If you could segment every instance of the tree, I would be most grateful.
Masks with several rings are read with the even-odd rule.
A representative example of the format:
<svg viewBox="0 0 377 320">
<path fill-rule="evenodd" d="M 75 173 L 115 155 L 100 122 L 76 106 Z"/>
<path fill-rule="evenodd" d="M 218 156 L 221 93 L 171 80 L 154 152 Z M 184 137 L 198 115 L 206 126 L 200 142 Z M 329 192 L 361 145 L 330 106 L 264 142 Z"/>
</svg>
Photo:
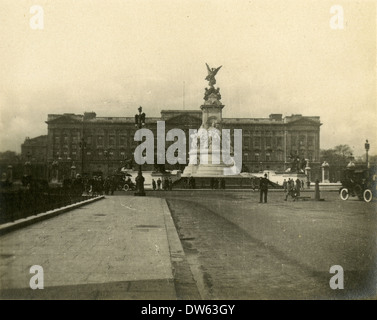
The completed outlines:
<svg viewBox="0 0 377 320">
<path fill-rule="evenodd" d="M 333 149 L 337 155 L 342 156 L 344 158 L 348 158 L 352 156 L 352 150 L 350 146 L 348 145 L 337 145 L 339 146 L 335 146 Z"/>
<path fill-rule="evenodd" d="M 350 146 L 348 145 L 338 145 L 331 149 L 322 149 L 320 152 L 320 156 L 321 162 L 326 161 L 331 165 L 336 166 L 346 166 L 349 162 L 352 156 L 352 150 Z"/>
<path fill-rule="evenodd" d="M 339 145 L 329 149 L 322 149 L 320 152 L 320 160 L 322 164 L 325 161 L 329 163 L 330 167 L 330 173 L 329 171 L 330 181 L 333 182 L 340 181 L 341 175 L 342 170 L 346 168 L 347 165 L 353 157 L 352 150 L 350 146 L 346 145 Z"/>
<path fill-rule="evenodd" d="M 368 157 L 368 161 L 370 165 L 376 165 L 377 163 L 377 155 L 369 155 Z M 361 156 L 356 158 L 357 163 L 358 162 L 365 163 L 366 161 L 366 154 L 364 154 Z"/>
<path fill-rule="evenodd" d="M 0 152 L 0 159 L 3 160 L 13 161 L 20 155 L 16 153 L 17 152 L 6 150 L 8 151 L 2 152 Z"/>
</svg>

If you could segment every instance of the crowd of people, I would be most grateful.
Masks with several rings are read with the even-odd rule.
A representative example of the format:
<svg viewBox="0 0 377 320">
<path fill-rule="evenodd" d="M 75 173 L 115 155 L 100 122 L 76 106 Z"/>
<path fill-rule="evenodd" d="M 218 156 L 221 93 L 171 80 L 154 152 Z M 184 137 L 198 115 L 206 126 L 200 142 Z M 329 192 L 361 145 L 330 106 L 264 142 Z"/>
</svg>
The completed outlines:
<svg viewBox="0 0 377 320">
<path fill-rule="evenodd" d="M 210 184 L 211 189 L 225 189 L 225 179 L 223 178 L 218 179 L 212 178 L 211 177 Z"/>
<path fill-rule="evenodd" d="M 78 173 L 75 178 L 71 179 L 64 179 L 62 185 L 63 189 L 69 190 L 73 193 L 78 194 L 91 195 L 96 196 L 106 194 L 104 195 L 109 195 L 109 194 L 113 195 L 115 190 L 119 189 L 119 179 L 115 176 L 109 176 L 104 179 L 101 175 L 93 176 L 90 178 L 82 177 Z"/>
<path fill-rule="evenodd" d="M 295 201 L 300 195 L 301 190 L 305 188 L 305 184 L 304 181 L 297 178 L 296 180 L 289 178 L 288 181 L 285 179 L 284 178 L 283 186 L 285 194 L 285 199 L 284 199 L 286 202 L 289 196 Z M 309 188 L 310 187 L 310 183 L 306 186 Z"/>
<path fill-rule="evenodd" d="M 88 179 L 82 178 L 79 173 L 75 179 L 67 179 L 63 181 L 63 187 L 70 190 L 75 193 L 87 195 L 113 195 L 115 190 L 124 189 L 124 185 L 128 185 L 131 190 L 134 190 L 135 185 L 132 181 L 130 177 L 126 178 L 121 178 L 119 182 L 119 177 L 111 176 L 104 178 L 100 175 L 92 177 Z M 299 197 L 301 192 L 305 187 L 305 182 L 297 178 L 296 180 L 289 178 L 288 180 L 284 179 L 283 186 L 285 196 L 284 200 L 287 201 L 290 196 L 294 201 Z M 261 178 L 259 180 L 259 186 L 252 180 L 252 189 L 254 190 L 259 188 L 260 196 L 260 203 L 267 203 L 268 186 L 276 187 L 276 184 L 272 183 L 267 177 L 267 173 Z M 166 191 L 171 191 L 173 188 L 173 182 L 171 177 L 158 177 L 158 180 L 152 179 L 152 190 L 157 191 L 163 190 Z M 210 178 L 210 189 L 225 189 L 225 178 Z M 185 178 L 184 187 L 190 189 L 196 189 L 195 180 L 193 177 Z M 310 183 L 307 183 L 306 187 L 310 188 Z"/>
<path fill-rule="evenodd" d="M 155 179 L 152 179 L 152 188 L 155 192 L 156 190 L 158 191 L 162 190 L 167 191 L 171 191 L 173 186 L 173 182 L 171 178 L 172 177 L 163 177 L 162 181 L 160 177 L 159 177 L 156 182 Z"/>
<path fill-rule="evenodd" d="M 283 187 L 285 195 L 284 201 L 287 201 L 289 196 L 290 197 L 295 201 L 300 197 L 301 192 L 305 187 L 305 181 L 298 178 L 296 180 L 289 178 L 288 181 L 285 178 L 283 182 Z M 267 174 L 266 173 L 263 177 L 259 179 L 260 203 L 267 203 L 268 185 L 270 185 L 274 186 L 274 184 L 267 178 Z M 308 190 L 310 187 L 310 183 L 308 180 L 307 185 Z M 255 190 L 254 188 L 253 186 L 253 190 Z"/>
</svg>

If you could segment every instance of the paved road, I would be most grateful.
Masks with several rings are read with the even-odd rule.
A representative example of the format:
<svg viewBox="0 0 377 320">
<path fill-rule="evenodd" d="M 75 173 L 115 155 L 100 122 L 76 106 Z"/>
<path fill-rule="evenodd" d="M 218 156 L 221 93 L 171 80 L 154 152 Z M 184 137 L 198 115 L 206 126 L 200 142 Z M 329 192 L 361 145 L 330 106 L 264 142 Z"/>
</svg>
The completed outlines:
<svg viewBox="0 0 377 320">
<path fill-rule="evenodd" d="M 337 192 L 322 192 L 321 196 L 325 201 L 314 201 L 284 202 L 282 192 L 270 192 L 268 204 L 259 204 L 259 193 L 250 191 L 245 192 L 217 191 L 196 191 L 185 193 L 158 193 L 154 195 L 167 197 L 183 246 L 202 297 L 206 299 L 236 299 L 273 298 L 284 299 L 297 298 L 301 299 L 328 298 L 370 298 L 376 296 L 376 244 L 377 216 L 375 203 L 365 203 L 354 198 L 346 201 L 339 200 Z M 345 290 L 330 290 L 329 281 L 332 276 L 329 272 L 331 265 L 340 265 L 344 268 Z M 303 195 L 315 197 L 309 192 Z"/>
<path fill-rule="evenodd" d="M 33 299 L 176 299 L 163 207 L 164 201 L 154 198 L 145 199 L 140 197 L 129 197 L 113 196 L 84 206 L 61 215 L 10 233 L 0 237 L 0 298 Z M 30 290 L 29 283 L 32 276 L 29 271 L 32 265 L 39 265 L 43 267 L 45 288 L 41 290 Z"/>
</svg>

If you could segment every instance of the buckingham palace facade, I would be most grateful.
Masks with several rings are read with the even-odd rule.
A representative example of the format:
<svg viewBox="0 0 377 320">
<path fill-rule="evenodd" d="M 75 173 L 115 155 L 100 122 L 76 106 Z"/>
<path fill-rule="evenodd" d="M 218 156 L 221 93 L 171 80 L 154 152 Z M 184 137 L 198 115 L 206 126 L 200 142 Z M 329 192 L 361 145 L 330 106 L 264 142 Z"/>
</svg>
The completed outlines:
<svg viewBox="0 0 377 320">
<path fill-rule="evenodd" d="M 48 126 L 46 163 L 48 168 L 58 165 L 61 176 L 67 176 L 75 172 L 89 176 L 94 174 L 109 175 L 124 166 L 131 167 L 135 165 L 133 161 L 133 153 L 139 142 L 134 142 L 134 135 L 136 131 L 134 117 L 97 117 L 96 112 L 86 112 L 82 114 L 49 114 L 46 122 Z M 279 172 L 285 171 L 290 165 L 290 156 L 294 155 L 309 160 L 310 166 L 314 169 L 320 166 L 319 158 L 320 144 L 320 118 L 316 116 L 303 116 L 298 114 L 284 117 L 280 114 L 272 114 L 267 118 L 222 118 L 222 125 L 223 129 L 242 129 L 242 145 L 243 171 L 258 172 L 265 170 L 271 170 Z M 185 132 L 187 142 L 189 135 L 189 129 L 199 129 L 202 123 L 202 110 L 163 110 L 160 117 L 146 117 L 146 127 L 152 131 L 156 140 L 157 121 L 165 121 L 165 131 L 178 127 Z M 166 164 L 166 169 L 183 169 L 184 165 L 173 165 Z M 144 165 L 144 170 L 153 170 L 153 165 Z M 51 168 L 46 171 L 51 172 Z"/>
</svg>

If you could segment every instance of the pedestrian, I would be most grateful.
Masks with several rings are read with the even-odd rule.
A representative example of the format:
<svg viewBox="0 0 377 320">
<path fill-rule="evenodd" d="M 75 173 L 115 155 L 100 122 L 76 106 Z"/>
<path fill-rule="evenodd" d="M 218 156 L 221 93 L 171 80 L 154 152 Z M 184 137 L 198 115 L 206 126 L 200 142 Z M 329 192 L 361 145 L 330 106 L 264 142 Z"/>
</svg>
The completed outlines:
<svg viewBox="0 0 377 320">
<path fill-rule="evenodd" d="M 296 187 L 295 185 L 296 189 L 296 195 L 299 196 L 300 196 L 301 185 L 301 181 L 302 180 L 298 179 L 296 181 Z"/>
<path fill-rule="evenodd" d="M 294 182 L 294 180 L 289 178 L 288 182 L 287 183 L 287 190 L 286 194 L 285 201 L 287 201 L 289 194 L 294 200 L 295 202 L 296 194 Z"/>
<path fill-rule="evenodd" d="M 161 190 L 161 180 L 162 179 L 158 178 L 157 183 L 157 190 Z"/>
<path fill-rule="evenodd" d="M 156 182 L 153 178 L 152 180 L 152 187 L 155 192 L 156 189 Z"/>
<path fill-rule="evenodd" d="M 97 196 L 97 177 L 95 176 L 93 176 L 90 182 L 91 187 L 90 190 L 90 191 L 93 196 Z"/>
<path fill-rule="evenodd" d="M 169 176 L 168 180 L 168 184 L 169 182 L 168 187 L 169 191 L 172 191 L 172 187 L 173 183 L 171 178 Z"/>
<path fill-rule="evenodd" d="M 304 189 L 304 184 L 305 186 L 304 180 L 301 180 L 301 187 L 303 191 Z"/>
<path fill-rule="evenodd" d="M 211 189 L 214 189 L 215 179 L 212 177 L 210 180 L 210 185 Z"/>
<path fill-rule="evenodd" d="M 108 195 L 110 190 L 110 178 L 108 177 L 106 177 L 104 183 L 104 187 L 105 195 Z"/>
<path fill-rule="evenodd" d="M 99 175 L 98 180 L 98 189 L 99 195 L 103 195 L 104 185 L 104 183 L 101 175 L 100 177 Z"/>
<path fill-rule="evenodd" d="M 288 192 L 287 191 L 287 188 L 288 184 L 286 180 L 287 179 L 284 179 L 283 184 L 284 193 Z"/>
<path fill-rule="evenodd" d="M 267 200 L 268 186 L 269 184 L 273 185 L 269 179 L 267 178 L 267 174 L 265 174 L 263 178 L 260 179 L 260 199 L 259 203 L 263 203 L 263 199 L 265 204 L 266 202 L 267 204 Z"/>
<path fill-rule="evenodd" d="M 116 190 L 116 183 L 115 178 L 113 175 L 110 180 L 110 191 L 111 195 L 113 195 L 115 190 Z"/>
<path fill-rule="evenodd" d="M 190 188 L 193 189 L 197 188 L 196 187 L 195 179 L 191 176 L 189 179 Z"/>
<path fill-rule="evenodd" d="M 75 179 L 73 180 L 72 185 L 73 193 L 76 195 L 80 195 L 80 197 L 83 193 L 84 189 L 83 183 L 83 180 L 80 174 L 77 174 Z"/>
<path fill-rule="evenodd" d="M 311 184 L 310 180 L 307 180 L 307 188 L 310 189 L 310 184 Z"/>
<path fill-rule="evenodd" d="M 256 188 L 256 185 L 254 179 L 255 178 L 251 178 L 251 188 L 254 192 Z"/>
<path fill-rule="evenodd" d="M 221 187 L 221 189 L 225 189 L 225 179 L 223 178 L 222 177 L 220 181 Z"/>
</svg>

